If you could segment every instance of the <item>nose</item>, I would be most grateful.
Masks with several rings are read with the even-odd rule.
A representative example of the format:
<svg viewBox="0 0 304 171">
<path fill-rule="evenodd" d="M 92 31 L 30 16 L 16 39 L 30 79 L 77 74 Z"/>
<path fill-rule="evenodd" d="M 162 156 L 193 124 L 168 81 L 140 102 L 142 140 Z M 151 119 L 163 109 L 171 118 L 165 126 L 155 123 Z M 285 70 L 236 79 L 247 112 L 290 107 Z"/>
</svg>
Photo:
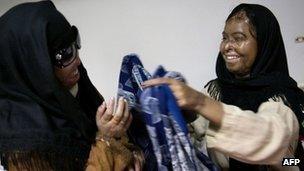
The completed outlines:
<svg viewBox="0 0 304 171">
<path fill-rule="evenodd" d="M 232 40 L 230 40 L 226 42 L 224 46 L 225 51 L 233 50 L 235 47 L 235 42 Z"/>
<path fill-rule="evenodd" d="M 78 67 L 81 63 L 81 61 L 78 55 L 76 59 L 76 61 L 77 59 L 76 64 Z"/>
<path fill-rule="evenodd" d="M 78 51 L 77 54 L 75 64 L 77 67 L 81 64 L 81 60 L 80 59 Z"/>
</svg>

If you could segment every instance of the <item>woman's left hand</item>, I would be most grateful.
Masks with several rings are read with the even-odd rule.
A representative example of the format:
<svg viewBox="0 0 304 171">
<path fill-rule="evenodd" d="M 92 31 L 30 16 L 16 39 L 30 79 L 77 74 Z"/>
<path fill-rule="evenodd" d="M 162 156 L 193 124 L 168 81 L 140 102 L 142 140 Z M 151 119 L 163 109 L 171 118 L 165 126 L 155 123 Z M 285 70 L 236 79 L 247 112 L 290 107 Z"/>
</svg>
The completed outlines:
<svg viewBox="0 0 304 171">
<path fill-rule="evenodd" d="M 140 150 L 135 150 L 134 152 L 133 150 L 133 154 L 134 160 L 133 165 L 132 165 L 128 167 L 128 171 L 139 171 L 143 170 L 144 162 L 145 162 L 145 158 L 143 152 Z"/>
<path fill-rule="evenodd" d="M 108 105 L 104 102 L 103 103 L 98 109 L 96 113 L 96 122 L 100 136 L 110 138 L 118 138 L 122 136 L 126 132 L 130 125 L 132 120 L 132 115 L 129 113 L 128 106 L 127 102 L 122 98 L 124 97 L 120 97 L 118 101 L 118 105 L 115 112 L 114 107 L 114 103 L 115 105 L 114 99 L 111 99 Z"/>
</svg>

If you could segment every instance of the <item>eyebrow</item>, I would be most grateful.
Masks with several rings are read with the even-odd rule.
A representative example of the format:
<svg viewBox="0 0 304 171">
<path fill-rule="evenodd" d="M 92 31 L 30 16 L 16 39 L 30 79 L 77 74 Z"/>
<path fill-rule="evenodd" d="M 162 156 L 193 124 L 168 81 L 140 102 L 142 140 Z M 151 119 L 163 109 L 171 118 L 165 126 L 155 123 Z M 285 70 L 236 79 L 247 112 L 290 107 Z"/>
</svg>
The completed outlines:
<svg viewBox="0 0 304 171">
<path fill-rule="evenodd" d="M 247 35 L 242 32 L 238 32 L 237 30 L 237 32 L 233 32 L 232 35 L 235 35 L 240 34 L 244 36 L 245 36 Z M 228 34 L 224 31 L 223 30 L 222 35 L 226 35 Z"/>
<path fill-rule="evenodd" d="M 245 36 L 247 35 L 242 32 L 233 32 L 232 35 L 240 34 Z"/>
</svg>

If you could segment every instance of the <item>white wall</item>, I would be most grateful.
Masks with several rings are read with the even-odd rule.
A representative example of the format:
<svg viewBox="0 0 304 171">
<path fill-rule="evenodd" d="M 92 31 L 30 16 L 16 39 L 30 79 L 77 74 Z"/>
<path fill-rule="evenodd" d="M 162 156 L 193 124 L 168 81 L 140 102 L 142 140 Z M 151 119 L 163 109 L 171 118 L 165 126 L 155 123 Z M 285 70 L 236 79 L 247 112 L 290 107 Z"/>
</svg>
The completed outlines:
<svg viewBox="0 0 304 171">
<path fill-rule="evenodd" d="M 139 54 L 144 65 L 151 73 L 160 64 L 169 70 L 174 70 L 182 72 L 187 79 L 190 85 L 197 89 L 201 89 L 204 84 L 211 79 L 215 78 L 215 63 L 225 19 L 233 8 L 241 2 L 256 3 L 262 4 L 270 8 L 272 12 L 276 15 L 280 23 L 287 52 L 290 71 L 291 76 L 298 82 L 304 82 L 304 43 L 295 44 L 294 40 L 296 36 L 304 35 L 304 21 L 303 19 L 304 13 L 303 9 L 304 5 L 304 0 L 249 0 L 245 1 L 237 0 L 84 0 L 54 0 L 55 5 L 66 17 L 71 23 L 79 28 L 82 40 L 82 48 L 80 52 L 81 58 L 89 73 L 91 79 L 99 91 L 108 99 L 116 94 L 119 71 L 122 57 L 127 54 L 133 52 Z M 27 0 L 1 0 L 0 5 L 0 14 L 2 14 L 8 9 L 14 5 Z"/>
</svg>

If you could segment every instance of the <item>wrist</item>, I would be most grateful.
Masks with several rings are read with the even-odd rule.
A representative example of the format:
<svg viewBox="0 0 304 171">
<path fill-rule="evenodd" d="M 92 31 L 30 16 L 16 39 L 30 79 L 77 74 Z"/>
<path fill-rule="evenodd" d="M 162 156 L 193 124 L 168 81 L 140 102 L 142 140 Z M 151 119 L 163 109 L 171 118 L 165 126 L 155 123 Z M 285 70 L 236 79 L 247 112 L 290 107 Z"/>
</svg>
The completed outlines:
<svg viewBox="0 0 304 171">
<path fill-rule="evenodd" d="M 112 138 L 111 137 L 104 134 L 100 132 L 97 132 L 96 135 L 95 140 L 98 141 L 105 142 L 109 147 L 110 145 L 110 141 Z"/>
<path fill-rule="evenodd" d="M 194 108 L 194 111 L 198 113 L 204 112 L 203 111 L 204 107 L 206 103 L 206 96 L 202 93 L 198 92 L 197 99 L 196 97 L 197 101 L 197 102 Z"/>
</svg>

